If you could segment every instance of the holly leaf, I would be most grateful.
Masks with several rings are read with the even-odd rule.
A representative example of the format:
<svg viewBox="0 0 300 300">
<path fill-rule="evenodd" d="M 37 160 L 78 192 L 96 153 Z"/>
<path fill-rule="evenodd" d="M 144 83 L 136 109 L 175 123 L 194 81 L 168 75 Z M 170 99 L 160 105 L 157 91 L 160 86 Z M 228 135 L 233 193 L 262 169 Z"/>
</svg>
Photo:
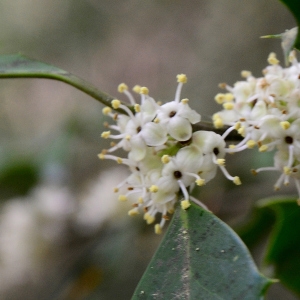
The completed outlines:
<svg viewBox="0 0 300 300">
<path fill-rule="evenodd" d="M 199 300 L 234 299 L 252 300 L 263 299 L 267 287 L 273 282 L 259 273 L 246 247 L 236 233 L 227 225 L 211 213 L 193 203 L 187 211 L 177 208 L 167 232 L 160 246 L 149 265 L 135 291 L 132 299 L 195 299 Z"/>
<path fill-rule="evenodd" d="M 82 79 L 68 72 L 56 67 L 49 64 L 32 59 L 27 57 L 20 54 L 12 54 L 10 55 L 0 55 L 0 78 L 40 78 L 51 79 L 61 81 L 70 85 L 78 89 L 94 98 L 102 103 L 107 106 L 111 106 L 111 101 L 115 98 L 101 91 L 89 83 Z"/>
</svg>

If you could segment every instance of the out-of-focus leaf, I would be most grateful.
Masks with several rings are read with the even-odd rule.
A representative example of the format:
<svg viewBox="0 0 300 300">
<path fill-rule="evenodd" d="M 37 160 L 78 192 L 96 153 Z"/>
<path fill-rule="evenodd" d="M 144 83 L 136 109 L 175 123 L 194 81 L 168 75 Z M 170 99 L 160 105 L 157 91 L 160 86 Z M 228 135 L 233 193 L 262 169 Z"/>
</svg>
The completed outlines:
<svg viewBox="0 0 300 300">
<path fill-rule="evenodd" d="M 296 0 L 279 0 L 286 5 L 293 15 L 295 17 L 298 27 L 300 26 L 300 1 Z M 294 43 L 294 47 L 299 50 L 300 50 L 300 32 L 298 32 L 296 39 Z"/>
<path fill-rule="evenodd" d="M 275 223 L 272 227 L 272 230 L 268 244 L 265 259 L 266 264 L 274 266 L 274 275 L 285 285 L 299 296 L 300 296 L 300 223 L 300 209 L 295 199 L 290 197 L 284 198 L 274 198 L 264 199 L 258 202 L 259 209 L 272 211 L 276 219 Z"/>
<path fill-rule="evenodd" d="M 247 222 L 241 226 L 235 229 L 243 241 L 250 250 L 261 241 L 261 238 L 265 237 L 270 233 L 271 229 L 274 224 L 276 219 L 273 211 L 264 209 L 260 209 L 257 207 L 255 207 L 252 212 Z"/>
<path fill-rule="evenodd" d="M 14 54 L 10 55 L 0 55 L 0 78 L 43 78 L 56 80 L 61 81 L 70 85 L 82 91 L 107 106 L 111 106 L 111 101 L 115 98 L 101 91 L 89 83 L 78 77 L 68 72 L 54 66 L 32 59 L 31 59 L 19 54 Z"/>
<path fill-rule="evenodd" d="M 37 166 L 33 163 L 29 161 L 21 160 L 23 161 L 15 161 L 8 163 L 0 169 L 0 198 L 5 199 L 16 196 L 24 196 L 37 184 L 38 180 L 38 170 Z"/>
<path fill-rule="evenodd" d="M 232 300 L 236 299 L 253 300 L 263 299 L 265 292 L 271 281 L 259 273 L 247 249 L 236 233 L 228 226 L 211 213 L 193 204 L 187 211 L 177 208 L 174 217 L 162 242 L 141 280 L 133 296 L 132 300 L 143 299 L 193 299 L 202 300 L 225 299 Z"/>
</svg>

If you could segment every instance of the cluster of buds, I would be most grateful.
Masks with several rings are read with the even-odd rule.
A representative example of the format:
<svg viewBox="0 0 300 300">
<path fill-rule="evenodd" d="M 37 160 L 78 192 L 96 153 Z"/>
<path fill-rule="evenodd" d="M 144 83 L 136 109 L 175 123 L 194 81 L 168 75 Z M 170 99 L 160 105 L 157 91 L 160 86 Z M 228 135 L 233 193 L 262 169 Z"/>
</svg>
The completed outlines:
<svg viewBox="0 0 300 300">
<path fill-rule="evenodd" d="M 232 87 L 222 83 L 220 86 L 226 89 L 228 93 L 220 93 L 216 95 L 215 99 L 218 103 L 223 105 L 223 110 L 213 115 L 213 121 L 216 128 L 221 128 L 225 125 L 230 126 L 223 135 L 224 139 L 232 130 L 236 130 L 244 138 L 239 144 L 230 146 L 227 152 L 237 152 L 249 148 L 258 147 L 259 152 L 263 152 L 275 150 L 274 161 L 274 166 L 268 167 L 263 167 L 256 170 L 252 170 L 253 174 L 263 171 L 279 171 L 281 174 L 275 185 L 275 190 L 278 190 L 282 184 L 288 185 L 292 177 L 298 190 L 298 204 L 300 204 L 300 65 L 296 59 L 295 52 L 291 52 L 289 58 L 290 66 L 286 68 L 281 67 L 275 54 L 271 53 L 268 58 L 269 65 L 263 70 L 263 77 L 256 78 L 248 71 L 242 71 L 241 75 L 246 80 L 237 82 Z"/>
<path fill-rule="evenodd" d="M 189 194 L 194 186 L 202 186 L 214 177 L 219 167 L 226 177 L 237 185 L 241 183 L 239 177 L 232 177 L 225 168 L 226 145 L 223 137 L 213 132 L 207 131 L 201 131 L 193 132 L 192 125 L 199 122 L 201 117 L 198 113 L 190 108 L 188 99 L 181 99 L 181 92 L 183 84 L 187 82 L 187 75 L 181 74 L 176 76 L 178 84 L 174 100 L 164 104 L 159 103 L 149 96 L 149 90 L 145 87 L 135 86 L 132 90 L 140 95 L 140 103 L 136 103 L 132 94 L 128 91 L 128 87 L 123 83 L 119 85 L 118 91 L 125 94 L 129 99 L 131 107 L 125 105 L 116 99 L 111 102 L 113 110 L 122 109 L 126 114 L 115 113 L 110 107 L 105 107 L 102 112 L 113 119 L 117 123 L 113 125 L 106 124 L 108 131 L 102 132 L 102 137 L 118 140 L 111 144 L 111 148 L 103 150 L 99 155 L 99 159 L 111 159 L 120 164 L 127 165 L 132 174 L 115 188 L 115 192 L 119 193 L 119 200 L 124 201 L 128 200 L 132 202 L 133 208 L 127 213 L 131 216 L 144 212 L 144 218 L 148 224 L 155 223 L 157 213 L 162 214 L 159 222 L 155 224 L 155 233 L 160 234 L 165 223 L 174 209 L 174 205 L 181 198 L 181 209 L 187 209 L 190 205 L 190 200 L 201 203 Z M 113 155 L 112 152 L 119 149 L 123 149 L 129 154 L 124 158 Z"/>
</svg>

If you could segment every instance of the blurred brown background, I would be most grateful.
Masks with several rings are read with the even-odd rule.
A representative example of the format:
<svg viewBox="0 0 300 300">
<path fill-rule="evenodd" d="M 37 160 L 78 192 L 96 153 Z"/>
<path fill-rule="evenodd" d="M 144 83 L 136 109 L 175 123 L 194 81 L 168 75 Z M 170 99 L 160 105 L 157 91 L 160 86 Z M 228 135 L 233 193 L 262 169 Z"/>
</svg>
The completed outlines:
<svg viewBox="0 0 300 300">
<path fill-rule="evenodd" d="M 38 236 L 40 242 L 30 250 L 31 258 L 41 252 L 39 267 L 25 266 L 21 278 L 14 281 L 14 275 L 0 283 L 0 299 L 129 299 L 137 282 L 160 239 L 152 233 L 152 228 L 145 228 L 141 220 L 128 220 L 125 207 L 117 211 L 115 207 L 99 216 L 99 223 L 90 224 L 88 213 L 82 213 L 82 204 L 92 194 L 106 205 L 100 187 L 104 179 L 97 179 L 101 171 L 115 165 L 111 162 L 98 161 L 97 155 L 104 146 L 100 136 L 103 129 L 102 105 L 74 88 L 58 82 L 39 79 L 0 80 L 0 196 L 2 200 L 2 215 L 8 220 L 5 228 L 12 228 L 21 217 L 9 217 L 7 204 L 17 197 L 28 203 L 28 222 L 32 223 L 47 219 L 43 224 L 47 232 Z M 0 5 L 0 54 L 19 53 L 61 67 L 89 81 L 102 90 L 118 97 L 117 84 L 124 82 L 131 86 L 137 84 L 146 85 L 156 100 L 169 101 L 174 97 L 177 73 L 186 73 L 189 79 L 183 90 L 183 96 L 189 98 L 191 106 L 208 120 L 213 113 L 220 109 L 212 98 L 219 92 L 218 83 L 225 81 L 231 85 L 240 78 L 240 70 L 251 70 L 255 76 L 260 76 L 268 55 L 272 51 L 276 52 L 282 62 L 280 40 L 259 39 L 263 35 L 280 33 L 295 26 L 292 16 L 279 1 L 269 0 L 236 1 L 206 0 L 190 1 L 168 0 L 131 0 L 125 1 L 101 0 L 1 0 Z M 249 151 L 249 155 L 237 155 L 234 162 L 228 163 L 231 173 L 238 173 L 244 182 L 242 188 L 230 188 L 219 175 L 218 193 L 213 188 L 216 181 L 203 188 L 201 196 L 203 201 L 217 214 L 231 224 L 237 223 L 251 207 L 253 201 L 272 193 L 273 179 L 248 179 L 249 168 L 263 164 L 272 164 L 272 159 L 268 155 L 258 158 Z M 57 198 L 55 191 L 65 189 L 72 200 L 66 203 L 64 218 L 65 231 L 57 234 L 45 244 L 48 227 L 57 220 L 57 212 L 52 219 L 45 213 L 37 212 L 35 199 L 44 196 L 33 188 L 43 186 L 50 193 L 47 197 Z M 271 289 L 269 299 L 296 299 L 280 289 L 279 285 Z M 0 278 L 5 278 L 9 268 L 17 268 L 16 260 L 4 267 L 5 256 L 1 257 L 0 246 Z M 1 239 L 0 233 L 0 243 L 11 243 L 9 237 Z M 16 246 L 26 249 L 26 241 L 20 246 L 16 237 Z M 102 175 L 109 179 L 111 170 Z M 96 295 L 93 291 L 96 286 L 100 286 Z M 80 227 L 85 221 L 89 226 Z M 29 280 L 28 273 L 35 273 Z M 32 236 L 29 228 L 26 234 Z"/>
</svg>

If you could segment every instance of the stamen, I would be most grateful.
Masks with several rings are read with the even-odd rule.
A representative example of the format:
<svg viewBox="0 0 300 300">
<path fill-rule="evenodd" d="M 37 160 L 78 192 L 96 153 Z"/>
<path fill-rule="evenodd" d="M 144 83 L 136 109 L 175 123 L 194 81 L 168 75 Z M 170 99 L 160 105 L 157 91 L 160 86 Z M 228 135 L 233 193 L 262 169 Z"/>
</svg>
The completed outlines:
<svg viewBox="0 0 300 300">
<path fill-rule="evenodd" d="M 188 209 L 191 205 L 189 200 L 188 199 L 184 199 L 186 200 L 181 201 L 181 208 L 184 210 Z"/>
<path fill-rule="evenodd" d="M 161 234 L 162 233 L 162 229 L 160 225 L 161 224 L 155 224 L 155 233 L 157 234 Z"/>
</svg>

